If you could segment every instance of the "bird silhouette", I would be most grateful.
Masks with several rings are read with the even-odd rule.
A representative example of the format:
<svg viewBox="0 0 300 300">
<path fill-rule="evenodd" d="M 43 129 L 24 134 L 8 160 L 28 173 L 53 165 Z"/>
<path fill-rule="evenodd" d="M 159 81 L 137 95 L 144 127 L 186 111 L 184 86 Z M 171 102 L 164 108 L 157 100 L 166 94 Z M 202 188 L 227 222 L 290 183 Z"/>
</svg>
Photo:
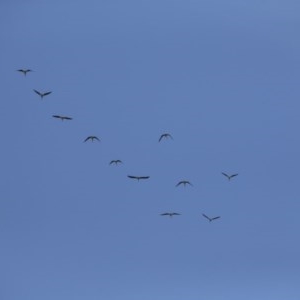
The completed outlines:
<svg viewBox="0 0 300 300">
<path fill-rule="evenodd" d="M 42 100 L 43 98 L 43 97 L 48 95 L 52 93 L 51 91 L 42 93 L 43 92 L 40 92 L 34 89 L 33 91 L 41 97 Z"/>
<path fill-rule="evenodd" d="M 162 216 L 167 216 L 172 217 L 177 215 L 181 215 L 181 214 L 174 212 L 168 212 L 160 214 Z"/>
<path fill-rule="evenodd" d="M 172 134 L 166 133 L 165 133 L 161 135 L 159 139 L 159 143 L 163 138 L 167 139 L 169 138 L 173 139 L 174 138 L 170 135 Z"/>
<path fill-rule="evenodd" d="M 210 223 L 212 221 L 220 218 L 220 216 L 215 217 L 211 218 L 204 214 L 202 214 L 205 218 L 209 220 Z"/>
<path fill-rule="evenodd" d="M 111 160 L 109 164 L 110 165 L 114 164 L 117 165 L 120 163 L 122 163 L 122 161 L 120 160 Z"/>
<path fill-rule="evenodd" d="M 239 174 L 235 174 L 229 175 L 223 172 L 220 174 L 222 174 L 226 177 L 227 177 L 230 182 L 231 179 L 232 178 L 238 175 Z"/>
<path fill-rule="evenodd" d="M 139 180 L 138 181 L 142 179 L 147 179 L 151 177 L 149 176 L 136 176 L 128 175 L 128 178 L 135 179 Z"/>
<path fill-rule="evenodd" d="M 31 69 L 20 69 L 16 71 L 23 73 L 24 75 L 25 77 L 28 72 L 32 72 L 32 71 Z"/>
<path fill-rule="evenodd" d="M 183 181 L 178 182 L 176 185 L 177 188 L 178 186 L 183 184 L 185 187 L 187 184 L 193 186 L 190 182 L 186 180 L 181 180 Z"/>
<path fill-rule="evenodd" d="M 94 136 L 89 136 L 83 141 L 86 142 L 89 140 L 91 140 L 93 142 L 95 140 L 96 140 L 100 142 L 100 139 L 98 137 Z"/>
<path fill-rule="evenodd" d="M 54 118 L 61 119 L 62 121 L 67 120 L 72 120 L 73 118 L 65 116 L 55 115 L 51 116 Z"/>
</svg>

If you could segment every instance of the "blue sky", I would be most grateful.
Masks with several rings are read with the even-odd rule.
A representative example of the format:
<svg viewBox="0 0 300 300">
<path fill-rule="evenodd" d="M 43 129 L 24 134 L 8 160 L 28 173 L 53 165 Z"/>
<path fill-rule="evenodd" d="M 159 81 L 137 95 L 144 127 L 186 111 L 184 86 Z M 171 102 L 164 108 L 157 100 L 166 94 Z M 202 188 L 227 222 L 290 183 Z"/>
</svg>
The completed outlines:
<svg viewBox="0 0 300 300">
<path fill-rule="evenodd" d="M 1 61 L 1 119 L 2 153 L 1 157 L 0 246 L 0 298 L 4 300 L 100 299 L 215 300 L 231 299 L 298 300 L 300 296 L 299 229 L 299 99 L 299 1 L 197 1 L 193 0 L 111 1 L 31 1 L 2 1 L 0 5 Z M 149 180 L 137 182 L 127 178 L 127 174 L 151 176 Z M 98 136 L 102 142 L 82 143 L 89 134 Z M 165 211 L 177 211 L 181 216 L 171 218 L 159 216 Z M 72 116 L 72 121 L 62 121 L 51 118 L 54 114 Z M 193 187 L 174 187 L 182 179 L 191 180 Z M 175 139 L 157 142 L 163 132 L 170 132 Z M 53 91 L 42 100 L 32 90 Z M 210 223 L 202 217 L 202 213 L 222 218 Z M 21 67 L 35 70 L 25 76 L 15 71 Z M 230 182 L 220 173 L 240 173 Z M 112 159 L 122 159 L 123 165 L 109 166 Z"/>
</svg>

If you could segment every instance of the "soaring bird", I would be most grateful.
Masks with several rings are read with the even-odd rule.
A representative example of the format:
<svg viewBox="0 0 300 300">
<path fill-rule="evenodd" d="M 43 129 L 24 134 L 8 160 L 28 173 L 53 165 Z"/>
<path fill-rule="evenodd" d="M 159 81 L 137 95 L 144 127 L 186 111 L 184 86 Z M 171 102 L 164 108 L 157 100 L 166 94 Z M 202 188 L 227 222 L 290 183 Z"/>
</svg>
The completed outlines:
<svg viewBox="0 0 300 300">
<path fill-rule="evenodd" d="M 118 159 L 119 160 L 111 160 L 109 164 L 110 165 L 115 164 L 116 165 L 120 163 L 122 163 L 122 161 Z"/>
<path fill-rule="evenodd" d="M 202 214 L 205 218 L 209 220 L 210 223 L 212 221 L 220 218 L 220 216 L 215 217 L 211 218 L 204 214 Z"/>
<path fill-rule="evenodd" d="M 61 119 L 62 121 L 67 120 L 72 120 L 73 118 L 65 116 L 55 115 L 51 116 L 58 119 Z"/>
<path fill-rule="evenodd" d="M 149 176 L 136 176 L 128 175 L 128 178 L 135 179 L 137 179 L 139 181 L 141 179 L 147 179 L 151 177 Z"/>
<path fill-rule="evenodd" d="M 34 92 L 40 96 L 42 100 L 43 98 L 43 97 L 48 95 L 52 93 L 51 91 L 42 93 L 43 92 L 40 92 L 34 89 Z"/>
<path fill-rule="evenodd" d="M 188 184 L 189 185 L 193 186 L 190 182 L 186 180 L 181 180 L 183 181 L 178 182 L 176 186 L 176 187 L 182 184 L 185 186 Z"/>
<path fill-rule="evenodd" d="M 167 216 L 172 217 L 177 215 L 181 215 L 181 214 L 174 212 L 168 212 L 160 214 L 162 216 Z"/>
<path fill-rule="evenodd" d="M 16 71 L 23 73 L 24 75 L 25 77 L 28 72 L 32 72 L 32 71 L 31 69 L 20 69 Z"/>
<path fill-rule="evenodd" d="M 238 175 L 239 174 L 235 174 L 229 175 L 223 172 L 220 174 L 222 174 L 226 177 L 227 177 L 230 182 L 231 179 L 232 178 Z"/>
<path fill-rule="evenodd" d="M 89 140 L 91 140 L 93 142 L 95 140 L 99 141 L 100 143 L 100 139 L 98 137 L 94 136 L 89 136 L 83 141 L 85 142 Z"/>
<path fill-rule="evenodd" d="M 161 135 L 159 139 L 159 143 L 163 138 L 167 139 L 169 138 L 173 139 L 174 138 L 170 135 L 172 134 L 166 133 L 165 133 Z"/>
</svg>

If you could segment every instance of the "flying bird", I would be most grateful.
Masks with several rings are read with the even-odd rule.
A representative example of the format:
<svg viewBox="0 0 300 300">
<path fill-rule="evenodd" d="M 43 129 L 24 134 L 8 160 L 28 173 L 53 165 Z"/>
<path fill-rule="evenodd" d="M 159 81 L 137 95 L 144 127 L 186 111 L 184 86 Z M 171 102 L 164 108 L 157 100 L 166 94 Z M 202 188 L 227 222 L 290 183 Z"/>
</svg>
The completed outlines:
<svg viewBox="0 0 300 300">
<path fill-rule="evenodd" d="M 51 116 L 54 118 L 61 119 L 62 121 L 67 120 L 72 120 L 73 118 L 65 116 L 55 115 Z"/>
<path fill-rule="evenodd" d="M 183 181 L 178 182 L 176 186 L 176 187 L 182 184 L 185 186 L 188 184 L 189 185 L 193 186 L 190 182 L 186 180 L 181 180 Z"/>
<path fill-rule="evenodd" d="M 34 89 L 33 91 L 41 97 L 42 100 L 43 98 L 43 97 L 48 95 L 52 93 L 51 91 L 42 93 L 43 92 L 40 92 Z"/>
<path fill-rule="evenodd" d="M 172 217 L 177 215 L 181 215 L 181 214 L 174 212 L 168 212 L 160 214 L 162 216 L 167 216 Z"/>
<path fill-rule="evenodd" d="M 231 179 L 232 178 L 238 175 L 239 174 L 235 174 L 229 175 L 223 172 L 220 174 L 222 174 L 226 177 L 227 177 L 230 182 Z"/>
<path fill-rule="evenodd" d="M 25 77 L 28 72 L 32 72 L 32 71 L 31 69 L 20 69 L 16 71 L 23 73 L 24 75 Z"/>
<path fill-rule="evenodd" d="M 100 142 L 99 138 L 95 136 L 89 136 L 83 141 L 85 142 L 89 140 L 91 140 L 93 142 L 95 140 L 99 141 Z"/>
<path fill-rule="evenodd" d="M 147 179 L 151 177 L 149 176 L 136 176 L 128 175 L 128 178 L 135 179 L 137 179 L 139 181 L 141 179 Z"/>
<path fill-rule="evenodd" d="M 163 138 L 167 139 L 169 138 L 173 139 L 174 138 L 170 135 L 172 134 L 166 133 L 165 133 L 161 135 L 159 139 L 159 143 Z"/>
<path fill-rule="evenodd" d="M 209 220 L 210 223 L 212 221 L 220 218 L 220 216 L 215 217 L 211 218 L 204 214 L 202 214 L 205 218 Z"/>
<path fill-rule="evenodd" d="M 120 160 L 111 160 L 109 164 L 110 165 L 114 164 L 117 165 L 120 163 L 122 163 L 122 161 Z"/>
</svg>

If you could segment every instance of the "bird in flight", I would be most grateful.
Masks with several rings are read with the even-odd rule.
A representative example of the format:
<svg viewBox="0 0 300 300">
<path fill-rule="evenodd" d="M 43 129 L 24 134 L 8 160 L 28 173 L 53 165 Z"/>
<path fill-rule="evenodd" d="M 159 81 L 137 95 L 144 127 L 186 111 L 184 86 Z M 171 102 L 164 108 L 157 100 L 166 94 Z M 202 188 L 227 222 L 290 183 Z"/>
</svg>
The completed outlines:
<svg viewBox="0 0 300 300">
<path fill-rule="evenodd" d="M 176 187 L 182 184 L 185 186 L 188 184 L 189 185 L 193 186 L 190 182 L 186 180 L 181 180 L 183 181 L 178 182 L 176 186 Z"/>
<path fill-rule="evenodd" d="M 215 217 L 211 218 L 204 214 L 202 214 L 205 218 L 209 220 L 210 223 L 212 221 L 220 218 L 220 216 Z"/>
<path fill-rule="evenodd" d="M 137 179 L 139 181 L 141 179 L 147 179 L 151 177 L 149 176 L 136 176 L 128 175 L 128 178 L 135 179 Z"/>
<path fill-rule="evenodd" d="M 25 77 L 28 72 L 32 72 L 32 71 L 31 69 L 20 69 L 16 71 L 23 73 L 24 75 Z"/>
<path fill-rule="evenodd" d="M 239 174 L 235 174 L 229 175 L 223 172 L 222 173 L 223 175 L 228 178 L 229 182 L 231 179 L 232 178 L 238 175 Z"/>
<path fill-rule="evenodd" d="M 48 95 L 52 93 L 51 91 L 42 93 L 43 92 L 40 92 L 34 89 L 34 92 L 40 96 L 42 100 L 43 98 L 43 97 Z"/>
<path fill-rule="evenodd" d="M 61 119 L 62 121 L 67 120 L 72 120 L 73 118 L 65 116 L 55 115 L 51 116 L 54 118 Z"/>
<path fill-rule="evenodd" d="M 181 214 L 174 212 L 168 212 L 160 214 L 162 216 L 167 216 L 172 217 L 177 215 L 181 215 Z"/>
<path fill-rule="evenodd" d="M 122 161 L 120 160 L 111 160 L 109 164 L 110 165 L 114 164 L 117 165 L 120 163 L 122 163 Z"/>
<path fill-rule="evenodd" d="M 100 142 L 99 138 L 95 136 L 89 136 L 83 141 L 85 142 L 89 140 L 91 140 L 93 142 L 95 140 L 99 141 Z"/>
<path fill-rule="evenodd" d="M 172 134 L 166 133 L 165 133 L 161 135 L 159 139 L 159 143 L 163 138 L 167 139 L 169 138 L 173 139 L 174 138 L 170 135 Z"/>
</svg>

